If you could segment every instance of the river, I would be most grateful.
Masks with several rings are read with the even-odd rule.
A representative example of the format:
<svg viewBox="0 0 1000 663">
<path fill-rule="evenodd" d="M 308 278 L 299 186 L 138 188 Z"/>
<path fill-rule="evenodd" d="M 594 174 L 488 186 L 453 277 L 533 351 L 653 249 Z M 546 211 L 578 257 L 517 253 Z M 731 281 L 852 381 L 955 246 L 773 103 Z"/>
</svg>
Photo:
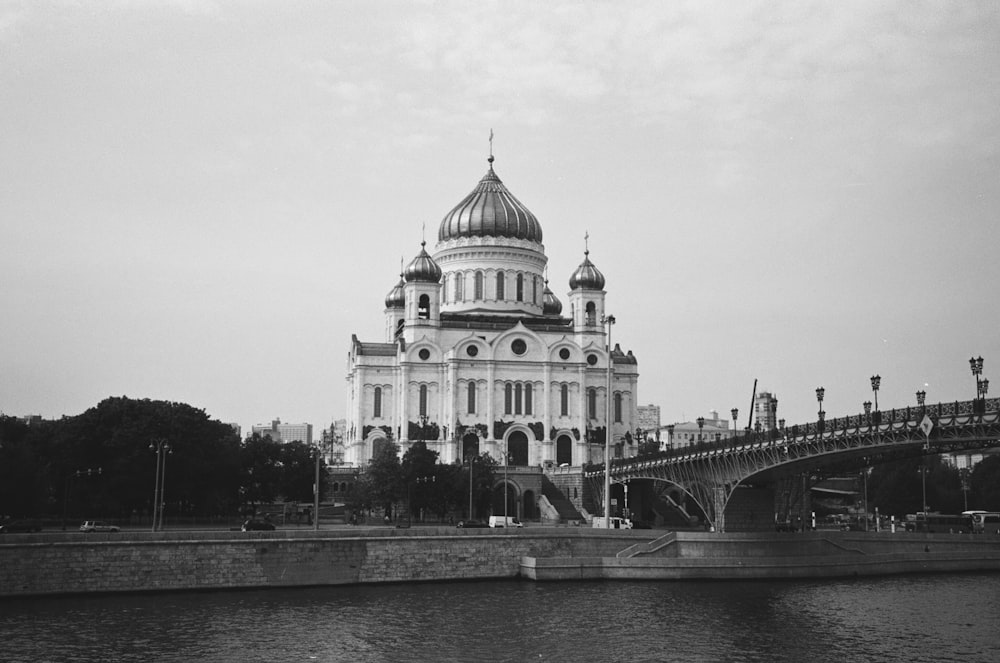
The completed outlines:
<svg viewBox="0 0 1000 663">
<path fill-rule="evenodd" d="M 17 599 L 0 600 L 0 659 L 11 663 L 116 661 L 155 662 L 238 662 L 551 661 L 806 662 L 940 661 L 1000 662 L 1000 574 L 958 574 L 835 580 L 760 582 L 590 582 L 536 583 L 520 580 L 213 592 Z"/>
</svg>

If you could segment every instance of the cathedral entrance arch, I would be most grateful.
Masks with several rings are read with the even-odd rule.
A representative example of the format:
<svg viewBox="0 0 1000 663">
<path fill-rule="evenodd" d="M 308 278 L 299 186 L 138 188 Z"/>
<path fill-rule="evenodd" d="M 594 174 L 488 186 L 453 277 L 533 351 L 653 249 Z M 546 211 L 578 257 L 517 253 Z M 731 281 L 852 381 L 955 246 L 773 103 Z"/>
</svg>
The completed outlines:
<svg viewBox="0 0 1000 663">
<path fill-rule="evenodd" d="M 522 431 L 516 430 L 511 432 L 507 438 L 506 444 L 509 464 L 519 466 L 527 466 L 529 463 L 529 444 L 527 435 Z"/>
<path fill-rule="evenodd" d="M 556 440 L 556 464 L 561 465 L 566 464 L 573 465 L 572 448 L 573 444 L 572 439 L 568 434 L 560 434 Z"/>
<path fill-rule="evenodd" d="M 479 436 L 474 432 L 466 432 L 462 438 L 462 456 L 463 462 L 468 459 L 479 455 Z"/>
</svg>

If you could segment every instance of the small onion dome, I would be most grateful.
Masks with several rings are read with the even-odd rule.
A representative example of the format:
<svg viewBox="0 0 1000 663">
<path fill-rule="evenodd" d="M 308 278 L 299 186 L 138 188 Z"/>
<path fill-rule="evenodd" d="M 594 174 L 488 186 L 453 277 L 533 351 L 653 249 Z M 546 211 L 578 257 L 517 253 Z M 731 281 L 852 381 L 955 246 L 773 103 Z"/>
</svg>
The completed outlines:
<svg viewBox="0 0 1000 663">
<path fill-rule="evenodd" d="M 474 190 L 468 195 L 444 217 L 439 227 L 438 239 L 443 242 L 452 239 L 466 237 L 501 237 L 522 239 L 542 243 L 542 230 L 537 218 L 510 193 L 493 170 L 492 164 L 494 159 L 491 155 L 488 160 L 490 164 L 488 172 L 480 181 Z"/>
<path fill-rule="evenodd" d="M 546 280 L 543 296 L 543 315 L 557 315 L 561 314 L 562 308 L 562 304 L 548 286 L 548 281 Z"/>
<path fill-rule="evenodd" d="M 421 282 L 438 283 L 442 275 L 442 270 L 429 254 L 425 250 L 426 241 L 421 241 L 421 253 L 411 261 L 404 271 L 404 278 L 407 283 L 414 282 Z"/>
<path fill-rule="evenodd" d="M 583 289 L 586 290 L 603 290 L 605 285 L 605 279 L 603 275 L 589 259 L 589 250 L 585 250 L 585 256 L 584 260 L 572 275 L 569 281 L 571 290 Z"/>
<path fill-rule="evenodd" d="M 405 296 L 403 288 L 405 282 L 401 273 L 399 281 L 388 294 L 385 299 L 385 305 L 387 309 L 398 309 L 405 308 Z"/>
</svg>

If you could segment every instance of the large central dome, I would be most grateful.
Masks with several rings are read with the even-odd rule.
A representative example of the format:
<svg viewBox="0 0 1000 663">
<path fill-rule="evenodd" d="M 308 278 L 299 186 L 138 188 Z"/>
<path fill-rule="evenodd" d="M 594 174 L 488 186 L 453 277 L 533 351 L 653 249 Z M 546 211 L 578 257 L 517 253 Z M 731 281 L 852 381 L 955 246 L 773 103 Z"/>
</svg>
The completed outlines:
<svg viewBox="0 0 1000 663">
<path fill-rule="evenodd" d="M 537 218 L 510 193 L 492 169 L 493 156 L 488 159 L 490 165 L 489 170 L 473 191 L 447 214 L 440 224 L 438 238 L 439 242 L 466 237 L 502 237 L 522 239 L 542 243 L 542 230 Z"/>
</svg>

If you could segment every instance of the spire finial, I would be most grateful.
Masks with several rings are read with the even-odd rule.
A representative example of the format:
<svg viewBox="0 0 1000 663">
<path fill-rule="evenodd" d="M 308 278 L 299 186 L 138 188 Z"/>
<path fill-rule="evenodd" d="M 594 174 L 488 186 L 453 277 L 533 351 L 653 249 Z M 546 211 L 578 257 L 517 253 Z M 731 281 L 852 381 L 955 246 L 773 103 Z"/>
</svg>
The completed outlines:
<svg viewBox="0 0 1000 663">
<path fill-rule="evenodd" d="M 585 255 L 589 255 L 589 231 L 585 231 L 584 240 L 585 238 Z"/>
<path fill-rule="evenodd" d="M 426 222 L 422 222 L 422 238 L 421 245 L 423 248 L 426 244 Z"/>
<path fill-rule="evenodd" d="M 489 153 L 488 162 L 492 165 L 494 160 L 493 149 L 493 143 L 494 133 L 491 127 L 489 138 Z"/>
<path fill-rule="evenodd" d="M 404 272 L 404 257 L 402 254 L 400 257 L 400 276 L 402 279 Z"/>
</svg>

